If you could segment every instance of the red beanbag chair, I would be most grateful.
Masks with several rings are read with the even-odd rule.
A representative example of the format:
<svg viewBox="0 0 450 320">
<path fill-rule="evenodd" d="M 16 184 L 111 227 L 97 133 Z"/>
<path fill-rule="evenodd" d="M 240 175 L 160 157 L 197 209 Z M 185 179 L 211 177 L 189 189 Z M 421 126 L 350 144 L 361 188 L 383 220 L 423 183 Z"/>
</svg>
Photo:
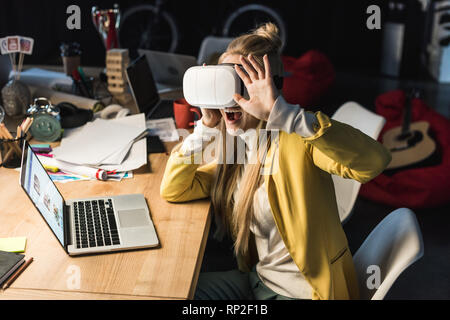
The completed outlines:
<svg viewBox="0 0 450 320">
<path fill-rule="evenodd" d="M 363 197 L 395 207 L 422 208 L 427 208 L 440 206 L 450 202 L 450 121 L 427 106 L 422 99 L 412 99 L 412 122 L 421 120 L 429 122 L 430 126 L 429 133 L 436 143 L 438 155 L 441 160 L 440 164 L 424 167 L 420 167 L 397 171 L 392 175 L 381 174 L 370 182 L 362 185 L 360 193 Z M 402 125 L 403 111 L 405 100 L 405 92 L 396 90 L 380 95 L 376 100 L 376 112 L 386 118 L 386 124 L 380 134 L 379 141 L 387 129 Z"/>
<path fill-rule="evenodd" d="M 284 77 L 283 90 L 283 95 L 287 102 L 293 104 L 298 104 L 304 108 L 310 107 L 318 104 L 319 100 L 330 87 L 333 83 L 335 78 L 335 73 L 333 65 L 325 55 L 315 50 L 310 50 L 300 57 L 296 58 L 287 56 L 282 56 L 285 71 L 289 74 Z"/>
</svg>

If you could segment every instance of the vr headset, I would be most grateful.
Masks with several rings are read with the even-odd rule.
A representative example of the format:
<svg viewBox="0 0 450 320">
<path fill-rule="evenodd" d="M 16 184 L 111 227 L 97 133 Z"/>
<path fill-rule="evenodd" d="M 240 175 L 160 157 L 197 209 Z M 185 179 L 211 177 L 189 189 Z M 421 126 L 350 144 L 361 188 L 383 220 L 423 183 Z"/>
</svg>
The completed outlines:
<svg viewBox="0 0 450 320">
<path fill-rule="evenodd" d="M 183 79 L 183 91 L 184 97 L 189 104 L 193 106 L 215 109 L 230 107 L 237 105 L 233 98 L 234 93 L 238 93 L 245 98 L 249 98 L 245 85 L 236 72 L 234 68 L 234 64 L 225 63 L 220 65 L 200 66 L 190 67 L 185 73 Z M 281 90 L 283 83 L 283 78 L 279 76 L 273 76 L 274 82 L 277 89 Z M 242 66 L 238 65 L 242 70 L 246 73 Z"/>
</svg>

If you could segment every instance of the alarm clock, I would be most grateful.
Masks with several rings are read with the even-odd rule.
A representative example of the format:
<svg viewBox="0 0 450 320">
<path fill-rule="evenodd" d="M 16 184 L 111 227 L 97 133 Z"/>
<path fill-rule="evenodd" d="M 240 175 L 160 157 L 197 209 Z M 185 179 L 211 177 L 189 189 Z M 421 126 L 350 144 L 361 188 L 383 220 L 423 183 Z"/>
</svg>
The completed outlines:
<svg viewBox="0 0 450 320">
<path fill-rule="evenodd" d="M 30 128 L 30 131 L 34 138 L 40 141 L 47 142 L 51 142 L 55 141 L 60 138 L 61 135 L 60 110 L 57 106 L 53 106 L 49 100 L 45 98 L 41 97 L 35 99 L 33 104 L 29 107 L 27 111 L 27 115 L 33 117 L 33 122 Z"/>
</svg>

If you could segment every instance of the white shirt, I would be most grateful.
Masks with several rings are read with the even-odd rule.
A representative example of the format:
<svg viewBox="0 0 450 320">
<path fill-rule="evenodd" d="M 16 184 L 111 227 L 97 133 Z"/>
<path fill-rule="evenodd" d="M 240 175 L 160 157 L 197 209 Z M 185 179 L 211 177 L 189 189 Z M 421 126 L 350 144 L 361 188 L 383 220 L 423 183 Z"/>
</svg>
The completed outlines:
<svg viewBox="0 0 450 320">
<path fill-rule="evenodd" d="M 263 182 L 255 193 L 253 201 L 254 215 L 251 222 L 250 229 L 254 234 L 259 260 L 256 266 L 256 270 L 261 280 L 268 288 L 281 295 L 293 298 L 306 299 L 312 299 L 312 289 L 292 259 L 278 231 L 272 214 L 265 184 Z M 304 137 L 314 135 L 313 124 L 318 121 L 312 113 L 306 113 L 297 105 L 290 105 L 280 96 L 276 101 L 267 121 L 266 129 L 278 129 L 289 133 L 294 132 Z M 217 133 L 216 130 L 204 126 L 200 120 L 195 128 L 193 133 L 185 139 L 181 148 L 181 152 L 199 152 L 206 146 L 211 136 Z M 242 133 L 239 137 L 245 141 L 246 133 Z M 234 192 L 234 196 L 239 191 L 239 187 Z M 247 158 L 250 157 L 247 150 Z"/>
</svg>

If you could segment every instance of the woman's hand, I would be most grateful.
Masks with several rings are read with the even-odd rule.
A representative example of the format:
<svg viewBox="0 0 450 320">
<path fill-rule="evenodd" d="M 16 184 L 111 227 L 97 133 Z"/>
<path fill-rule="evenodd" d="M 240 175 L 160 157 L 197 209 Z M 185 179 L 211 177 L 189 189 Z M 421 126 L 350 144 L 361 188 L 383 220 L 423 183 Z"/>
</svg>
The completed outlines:
<svg viewBox="0 0 450 320">
<path fill-rule="evenodd" d="M 216 127 L 219 122 L 220 121 L 222 116 L 219 110 L 215 109 L 201 108 L 202 116 L 201 120 L 205 126 L 212 128 Z"/>
<path fill-rule="evenodd" d="M 247 59 L 242 56 L 240 58 L 243 67 L 247 74 L 240 69 L 239 66 L 235 65 L 235 70 L 245 84 L 249 97 L 248 101 L 239 94 L 234 94 L 234 99 L 239 106 L 245 111 L 255 117 L 261 120 L 267 121 L 270 113 L 276 100 L 278 95 L 272 76 L 269 60 L 266 53 L 263 58 L 264 64 L 264 69 L 261 68 L 250 54 Z"/>
</svg>

